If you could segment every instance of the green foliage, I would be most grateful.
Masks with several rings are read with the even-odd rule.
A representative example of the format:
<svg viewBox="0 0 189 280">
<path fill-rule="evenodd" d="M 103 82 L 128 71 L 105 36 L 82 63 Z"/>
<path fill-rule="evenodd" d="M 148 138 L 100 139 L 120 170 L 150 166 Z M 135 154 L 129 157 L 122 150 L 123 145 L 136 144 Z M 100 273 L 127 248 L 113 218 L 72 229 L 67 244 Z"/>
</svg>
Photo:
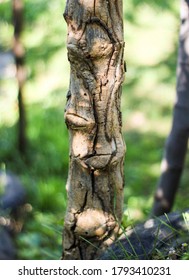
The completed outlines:
<svg viewBox="0 0 189 280">
<path fill-rule="evenodd" d="M 12 39 L 13 34 L 12 21 L 12 15 L 11 13 L 12 9 L 11 1 L 2 1 L 4 2 L 0 3 L 0 40 L 0 51 L 6 49 L 10 48 L 10 46 Z"/>
<path fill-rule="evenodd" d="M 61 255 L 61 235 L 66 206 L 66 194 L 65 187 L 68 169 L 69 151 L 69 140 L 67 131 L 64 121 L 64 109 L 69 81 L 69 66 L 66 54 L 66 25 L 62 16 L 66 0 L 56 1 L 42 0 L 38 1 L 24 0 L 25 24 L 22 38 L 26 51 L 26 65 L 28 78 L 24 88 L 27 119 L 27 131 L 28 143 L 27 154 L 24 158 L 20 156 L 17 148 L 17 121 L 18 117 L 16 83 L 14 79 L 4 81 L 0 80 L 0 166 L 3 162 L 7 169 L 12 171 L 19 176 L 27 191 L 27 200 L 33 210 L 27 215 L 23 229 L 16 240 L 18 251 L 18 259 L 59 259 Z M 172 113 L 172 108 L 175 96 L 177 44 L 179 23 L 179 1 L 149 1 L 131 0 L 133 1 L 124 1 L 124 18 L 126 47 L 125 54 L 128 70 L 123 88 L 122 104 L 124 137 L 127 145 L 127 152 L 125 162 L 125 206 L 123 224 L 126 227 L 133 223 L 147 218 L 151 208 L 154 192 L 160 172 L 159 168 L 165 140 L 170 128 Z M 6 50 L 11 49 L 13 30 L 11 20 L 11 1 L 0 2 L 0 49 Z M 188 157 L 186 166 L 174 209 L 182 209 L 187 207 L 187 197 L 189 176 L 187 170 L 189 163 Z M 185 254 L 185 259 L 189 255 Z"/>
<path fill-rule="evenodd" d="M 12 4 L 11 1 L 3 1 L 0 5 L 0 9 L 1 19 L 0 17 L 1 21 L 8 23 L 6 22 L 9 22 L 10 24 L 12 16 L 11 11 Z"/>
</svg>

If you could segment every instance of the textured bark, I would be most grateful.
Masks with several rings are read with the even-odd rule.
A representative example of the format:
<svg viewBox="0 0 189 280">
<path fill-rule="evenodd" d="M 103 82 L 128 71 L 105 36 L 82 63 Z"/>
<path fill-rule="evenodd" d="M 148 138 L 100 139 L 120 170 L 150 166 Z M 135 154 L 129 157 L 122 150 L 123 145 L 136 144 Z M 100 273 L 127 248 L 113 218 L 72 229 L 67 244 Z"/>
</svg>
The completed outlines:
<svg viewBox="0 0 189 280">
<path fill-rule="evenodd" d="M 120 102 L 124 72 L 123 51 L 124 53 L 122 6 L 122 1 L 98 0 L 91 1 L 83 0 L 68 0 L 64 15 L 68 28 L 68 35 L 67 39 L 68 57 L 71 67 L 70 82 L 65 113 L 65 120 L 70 134 L 70 164 L 67 184 L 68 200 L 67 212 L 65 218 L 63 242 L 63 259 L 93 259 L 97 257 L 98 251 L 103 249 L 115 239 L 119 229 L 119 225 L 122 215 L 123 193 L 124 182 L 123 177 L 123 166 L 125 151 L 125 146 L 121 131 L 122 125 L 121 121 Z"/>
<path fill-rule="evenodd" d="M 21 0 L 13 0 L 13 16 L 14 34 L 13 51 L 15 59 L 16 67 L 17 71 L 18 93 L 18 105 L 19 113 L 18 134 L 18 148 L 21 153 L 24 154 L 26 149 L 26 120 L 24 104 L 23 97 L 23 88 L 25 80 L 24 57 L 24 49 L 23 45 L 21 41 L 21 36 L 23 28 L 23 1 Z"/>
<path fill-rule="evenodd" d="M 165 151 L 164 157 L 162 163 L 162 172 L 155 195 L 153 209 L 151 214 L 158 216 L 171 211 L 179 184 L 183 169 L 188 145 L 189 131 L 189 0 L 181 0 L 181 24 L 180 28 L 179 49 L 178 55 L 177 76 L 177 96 L 174 108 L 173 122 L 171 131 L 166 142 Z"/>
</svg>

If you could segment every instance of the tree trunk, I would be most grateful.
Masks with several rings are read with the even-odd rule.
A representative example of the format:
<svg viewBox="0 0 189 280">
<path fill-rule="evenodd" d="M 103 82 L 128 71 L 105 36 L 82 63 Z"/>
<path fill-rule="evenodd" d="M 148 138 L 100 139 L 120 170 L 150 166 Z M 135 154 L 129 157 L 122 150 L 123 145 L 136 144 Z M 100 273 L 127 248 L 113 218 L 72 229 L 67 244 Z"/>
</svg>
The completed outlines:
<svg viewBox="0 0 189 280">
<path fill-rule="evenodd" d="M 165 147 L 164 157 L 162 163 L 162 172 L 157 188 L 154 199 L 154 203 L 152 211 L 152 215 L 158 216 L 162 215 L 171 211 L 174 203 L 176 193 L 178 189 L 183 169 L 188 146 L 189 130 L 189 44 L 188 46 L 189 38 L 189 0 L 181 0 L 181 20 L 179 42 L 179 46 L 177 68 L 177 83 L 176 94 L 177 92 L 176 101 L 174 107 L 174 111 L 171 131 L 167 139 Z"/>
<path fill-rule="evenodd" d="M 124 50 L 123 31 L 122 0 L 96 0 L 92 1 L 80 0 L 68 0 L 65 11 L 64 16 L 68 26 L 68 35 L 67 39 L 68 57 L 71 67 L 70 82 L 65 113 L 65 120 L 70 134 L 70 164 L 67 184 L 68 200 L 67 212 L 65 218 L 63 242 L 63 259 L 95 259 L 101 249 L 102 250 L 116 238 L 118 232 L 122 214 L 124 178 L 123 169 L 125 146 L 121 131 L 122 125 L 120 107 L 120 102 L 124 72 L 123 54 Z"/>
<path fill-rule="evenodd" d="M 23 4 L 22 0 L 13 0 L 13 16 L 14 34 L 13 51 L 15 59 L 17 72 L 18 92 L 18 106 L 19 112 L 18 133 L 18 148 L 21 153 L 24 154 L 26 149 L 26 135 L 25 131 L 26 121 L 25 111 L 23 99 L 23 87 L 25 79 L 24 58 L 24 49 L 21 40 L 21 35 L 23 27 Z"/>
</svg>

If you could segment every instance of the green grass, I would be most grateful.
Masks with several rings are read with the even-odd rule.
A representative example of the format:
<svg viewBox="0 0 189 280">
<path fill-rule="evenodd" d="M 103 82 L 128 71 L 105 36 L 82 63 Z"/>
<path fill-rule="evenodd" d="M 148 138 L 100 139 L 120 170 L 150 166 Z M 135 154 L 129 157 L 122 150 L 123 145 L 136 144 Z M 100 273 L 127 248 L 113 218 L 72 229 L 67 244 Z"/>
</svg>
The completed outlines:
<svg viewBox="0 0 189 280">
<path fill-rule="evenodd" d="M 24 95 L 27 115 L 27 132 L 28 142 L 27 159 L 21 157 L 16 149 L 18 108 L 17 107 L 16 80 L 0 80 L 0 164 L 17 174 L 27 190 L 28 198 L 32 210 L 26 218 L 23 230 L 16 240 L 18 248 L 18 258 L 25 259 L 58 259 L 61 255 L 61 235 L 66 206 L 66 194 L 65 187 L 68 169 L 69 149 L 69 137 L 64 121 L 64 109 L 69 81 L 69 66 L 66 53 L 66 25 L 62 16 L 65 5 L 65 0 L 50 2 L 46 0 L 40 0 L 37 5 L 30 0 L 26 0 L 25 5 L 25 28 L 22 39 L 26 49 L 26 60 L 28 77 L 25 87 Z M 160 163 L 163 152 L 164 143 L 171 126 L 172 110 L 175 96 L 176 74 L 177 44 L 179 24 L 179 1 L 143 1 L 124 1 L 125 57 L 128 70 L 123 88 L 122 102 L 123 122 L 123 132 L 127 147 L 127 152 L 125 160 L 125 205 L 123 221 L 124 226 L 146 219 L 150 212 L 153 200 L 153 196 L 160 172 Z M 7 0 L 0 4 L 0 36 L 0 50 L 7 50 L 11 48 L 13 29 L 11 24 L 10 1 Z M 188 173 L 189 161 L 187 157 L 179 192 L 175 200 L 174 210 L 187 208 L 188 204 L 189 177 Z"/>
</svg>

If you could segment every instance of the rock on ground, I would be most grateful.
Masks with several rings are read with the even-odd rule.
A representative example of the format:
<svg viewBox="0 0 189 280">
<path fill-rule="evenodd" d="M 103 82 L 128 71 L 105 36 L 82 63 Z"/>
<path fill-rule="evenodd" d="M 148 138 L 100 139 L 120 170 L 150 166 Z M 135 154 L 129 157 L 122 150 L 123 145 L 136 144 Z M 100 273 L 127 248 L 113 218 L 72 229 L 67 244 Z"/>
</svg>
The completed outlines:
<svg viewBox="0 0 189 280">
<path fill-rule="evenodd" d="M 179 213 L 177 212 L 150 219 L 145 222 L 141 224 L 137 225 L 131 229 L 123 233 L 117 241 L 112 245 L 101 255 L 99 259 L 105 260 L 118 259 L 116 260 L 133 259 L 152 259 L 158 254 L 164 256 L 164 257 L 169 256 L 170 251 L 173 248 L 178 248 L 187 242 L 189 242 L 189 210 Z"/>
</svg>

